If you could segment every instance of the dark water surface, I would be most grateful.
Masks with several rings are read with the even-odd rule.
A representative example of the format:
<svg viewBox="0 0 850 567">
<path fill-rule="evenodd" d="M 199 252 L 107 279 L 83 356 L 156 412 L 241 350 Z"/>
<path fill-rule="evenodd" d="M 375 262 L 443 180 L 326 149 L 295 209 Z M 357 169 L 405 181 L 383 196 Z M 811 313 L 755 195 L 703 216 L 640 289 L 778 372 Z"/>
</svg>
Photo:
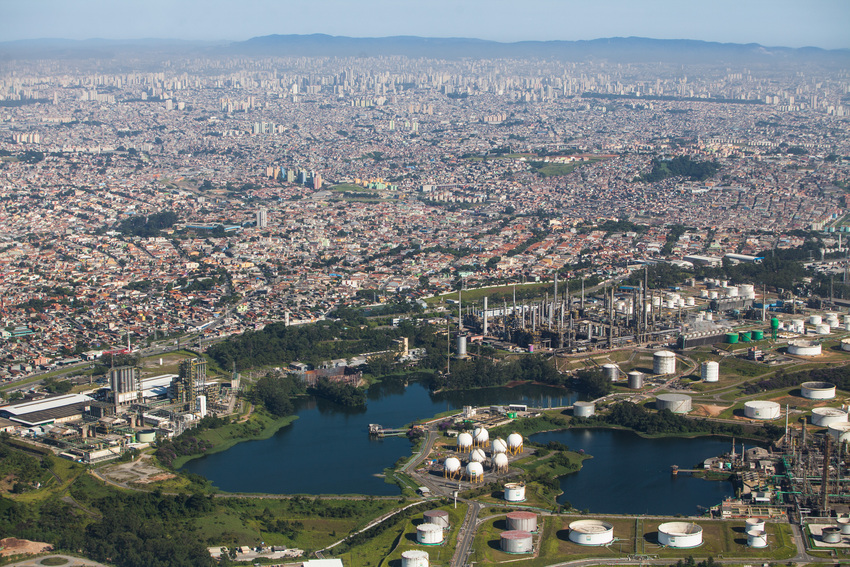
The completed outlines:
<svg viewBox="0 0 850 567">
<path fill-rule="evenodd" d="M 195 459 L 185 465 L 184 470 L 208 477 L 219 489 L 234 492 L 397 495 L 400 488 L 375 475 L 411 453 L 411 444 L 405 437 L 369 438 L 367 433 L 370 422 L 387 427 L 400 427 L 415 420 L 468 405 L 504 405 L 515 403 L 546 407 L 570 405 L 577 396 L 564 389 L 527 384 L 511 388 L 495 388 L 433 394 L 420 382 L 389 381 L 369 388 L 367 409 L 352 410 L 322 399 L 310 398 L 302 400 L 296 412 L 298 419 L 269 439 L 241 443 L 223 452 Z M 569 430 L 536 435 L 534 441 L 558 440 L 575 449 L 584 449 L 596 458 L 585 461 L 582 471 L 563 479 L 564 498 L 580 509 L 587 508 L 595 512 L 693 513 L 696 505 L 713 505 L 732 490 L 729 484 L 682 477 L 671 480 L 669 472 L 671 463 L 686 468 L 728 448 L 728 442 L 710 439 L 687 440 L 667 439 L 646 440 L 627 432 L 608 430 Z"/>
</svg>

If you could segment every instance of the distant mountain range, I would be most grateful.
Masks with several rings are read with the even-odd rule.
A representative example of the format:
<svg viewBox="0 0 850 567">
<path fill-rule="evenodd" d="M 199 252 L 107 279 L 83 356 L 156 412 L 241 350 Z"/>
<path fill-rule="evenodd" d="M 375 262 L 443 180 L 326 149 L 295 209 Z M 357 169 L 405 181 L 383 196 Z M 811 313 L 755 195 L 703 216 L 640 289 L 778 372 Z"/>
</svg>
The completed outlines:
<svg viewBox="0 0 850 567">
<path fill-rule="evenodd" d="M 775 63 L 816 63 L 845 65 L 850 63 L 850 49 L 827 50 L 813 47 L 795 48 L 762 46 L 758 44 L 719 43 L 694 40 L 663 40 L 634 37 L 573 41 L 527 41 L 510 43 L 464 38 L 428 38 L 409 36 L 374 38 L 359 38 L 314 34 L 310 35 L 269 35 L 238 42 L 210 42 L 146 39 L 134 40 L 72 40 L 52 39 L 0 42 L 0 59 L 60 58 L 152 58 L 183 55 L 196 56 L 317 56 L 364 57 L 393 55 L 447 59 L 472 58 L 542 58 L 569 61 L 603 60 L 619 63 L 645 62 L 766 64 Z"/>
</svg>

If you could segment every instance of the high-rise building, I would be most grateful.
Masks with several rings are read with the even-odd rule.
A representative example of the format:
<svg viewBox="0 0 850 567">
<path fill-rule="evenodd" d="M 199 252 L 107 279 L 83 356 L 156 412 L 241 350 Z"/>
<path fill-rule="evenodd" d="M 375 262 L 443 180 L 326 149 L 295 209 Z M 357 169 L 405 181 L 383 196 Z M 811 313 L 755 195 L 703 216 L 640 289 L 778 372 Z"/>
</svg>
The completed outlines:
<svg viewBox="0 0 850 567">
<path fill-rule="evenodd" d="M 312 177 L 313 185 L 313 189 L 316 190 L 320 190 L 322 186 L 322 182 L 323 183 L 321 174 L 314 172 L 313 173 Z"/>
<path fill-rule="evenodd" d="M 268 226 L 267 209 L 264 207 L 262 207 L 257 210 L 256 215 L 256 228 L 265 228 Z"/>
<path fill-rule="evenodd" d="M 170 388 L 170 397 L 178 404 L 182 405 L 185 410 L 192 412 L 196 411 L 198 396 L 203 395 L 206 381 L 206 373 L 207 365 L 206 360 L 199 358 L 185 359 L 180 363 L 178 376 L 172 381 Z"/>
<path fill-rule="evenodd" d="M 141 394 L 140 372 L 139 368 L 131 366 L 120 366 L 109 369 L 109 381 L 115 406 L 131 404 L 137 401 Z"/>
</svg>

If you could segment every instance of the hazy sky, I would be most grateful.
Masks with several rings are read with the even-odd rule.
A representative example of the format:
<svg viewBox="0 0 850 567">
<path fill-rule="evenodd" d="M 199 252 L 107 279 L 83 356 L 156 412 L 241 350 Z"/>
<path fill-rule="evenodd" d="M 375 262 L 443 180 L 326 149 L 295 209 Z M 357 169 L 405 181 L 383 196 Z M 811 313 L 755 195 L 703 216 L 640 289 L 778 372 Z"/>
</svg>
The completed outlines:
<svg viewBox="0 0 850 567">
<path fill-rule="evenodd" d="M 670 39 L 687 39 L 797 47 L 850 48 L 850 0 L 413 0 L 0 0 L 0 41 L 37 38 L 106 39 L 158 38 L 228 40 L 241 40 L 263 35 L 321 33 L 359 37 L 410 35 L 437 37 L 469 37 L 509 42 L 524 40 L 574 40 L 621 36 L 635 36 Z"/>
</svg>

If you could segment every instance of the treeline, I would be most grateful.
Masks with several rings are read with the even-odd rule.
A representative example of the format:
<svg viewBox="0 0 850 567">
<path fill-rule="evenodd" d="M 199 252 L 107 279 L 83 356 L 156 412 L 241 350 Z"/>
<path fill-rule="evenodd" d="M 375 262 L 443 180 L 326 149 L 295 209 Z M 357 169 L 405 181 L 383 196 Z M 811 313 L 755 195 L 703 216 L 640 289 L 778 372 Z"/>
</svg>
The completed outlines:
<svg viewBox="0 0 850 567">
<path fill-rule="evenodd" d="M 364 389 L 358 388 L 352 385 L 339 382 L 332 382 L 326 378 L 320 378 L 314 387 L 310 388 L 307 392 L 347 407 L 366 407 L 366 393 Z"/>
<path fill-rule="evenodd" d="M 269 374 L 259 379 L 247 395 L 247 399 L 256 405 L 261 405 L 272 414 L 278 417 L 283 417 L 291 414 L 295 410 L 292 401 L 296 396 L 306 393 L 304 383 L 297 377 L 290 375 L 280 375 Z"/>
<path fill-rule="evenodd" d="M 194 436 L 191 430 L 169 440 L 162 440 L 154 453 L 160 463 L 167 467 L 171 467 L 176 457 L 201 454 L 212 448 L 213 444 L 208 441 L 200 439 Z"/>
<path fill-rule="evenodd" d="M 828 367 L 791 373 L 787 373 L 781 368 L 771 377 L 755 383 L 747 383 L 744 388 L 744 395 L 756 394 L 764 391 L 794 387 L 808 381 L 820 381 L 832 383 L 840 390 L 850 390 L 850 366 L 832 366 Z"/>
<path fill-rule="evenodd" d="M 694 181 L 703 181 L 715 175 L 720 168 L 718 161 L 708 162 L 698 162 L 693 160 L 688 156 L 678 156 L 670 160 L 662 160 L 656 157 L 652 161 L 652 168 L 650 172 L 642 175 L 637 179 L 650 183 L 659 181 L 676 176 L 682 176 Z"/>
<path fill-rule="evenodd" d="M 590 370 L 582 370 L 576 373 L 576 376 L 572 385 L 575 390 L 582 392 L 594 399 L 603 397 L 611 393 L 613 389 L 611 381 L 606 377 L 601 369 L 594 369 Z"/>
<path fill-rule="evenodd" d="M 160 235 L 160 231 L 164 229 L 170 228 L 177 222 L 178 218 L 176 214 L 172 211 L 165 211 L 145 216 L 133 216 L 123 220 L 114 229 L 126 236 L 151 237 L 156 237 Z"/>
<path fill-rule="evenodd" d="M 631 402 L 622 402 L 612 406 L 609 412 L 588 418 L 573 418 L 573 423 L 577 425 L 612 425 L 628 428 L 640 433 L 649 435 L 662 434 L 678 434 L 699 433 L 732 437 L 740 437 L 746 434 L 767 439 L 775 439 L 782 433 L 782 429 L 772 425 L 754 428 L 746 431 L 742 425 L 736 424 L 729 424 L 706 420 L 690 419 L 666 409 L 654 412 Z"/>
<path fill-rule="evenodd" d="M 432 379 L 432 389 L 463 389 L 499 386 L 514 381 L 531 381 L 557 385 L 564 385 L 564 379 L 557 371 L 552 363 L 541 356 L 534 355 L 521 357 L 505 364 L 500 364 L 486 358 L 481 357 L 471 360 L 453 362 L 450 374 L 435 375 Z"/>
</svg>

